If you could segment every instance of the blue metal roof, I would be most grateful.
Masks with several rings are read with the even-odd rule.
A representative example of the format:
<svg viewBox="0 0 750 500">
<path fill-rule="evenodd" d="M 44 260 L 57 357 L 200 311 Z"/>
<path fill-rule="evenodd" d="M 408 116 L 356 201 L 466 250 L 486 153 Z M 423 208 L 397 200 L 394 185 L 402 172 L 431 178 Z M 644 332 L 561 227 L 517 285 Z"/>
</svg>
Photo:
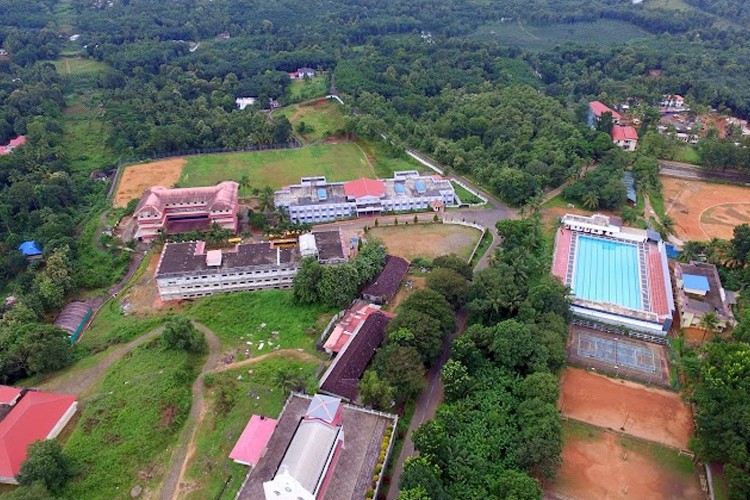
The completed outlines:
<svg viewBox="0 0 750 500">
<path fill-rule="evenodd" d="M 324 201 L 327 200 L 327 192 L 325 188 L 318 188 L 317 191 L 318 198 L 320 201 Z"/>
<path fill-rule="evenodd" d="M 710 290 L 710 286 L 708 280 L 705 276 L 688 274 L 683 275 L 684 288 L 693 290 L 697 290 L 706 292 Z"/>
<path fill-rule="evenodd" d="M 416 181 L 415 183 L 415 187 L 418 193 L 423 193 L 426 191 L 426 187 L 423 181 Z"/>
<path fill-rule="evenodd" d="M 396 194 L 404 194 L 405 192 L 405 187 L 403 183 L 400 183 L 398 182 L 394 184 L 394 190 Z"/>
<path fill-rule="evenodd" d="M 671 259 L 675 259 L 677 258 L 679 254 L 679 250 L 675 247 L 669 244 L 665 245 L 667 257 Z"/>
<path fill-rule="evenodd" d="M 42 250 L 40 245 L 36 241 L 30 240 L 32 241 L 27 241 L 22 243 L 19 247 L 19 251 L 25 256 L 34 256 L 42 254 Z"/>
</svg>

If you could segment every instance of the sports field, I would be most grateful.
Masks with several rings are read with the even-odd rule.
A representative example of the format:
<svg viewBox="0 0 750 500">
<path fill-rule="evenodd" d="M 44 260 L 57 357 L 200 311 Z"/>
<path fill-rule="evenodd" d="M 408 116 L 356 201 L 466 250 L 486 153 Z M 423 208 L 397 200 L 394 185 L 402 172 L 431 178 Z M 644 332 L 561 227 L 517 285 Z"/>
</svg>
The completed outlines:
<svg viewBox="0 0 750 500">
<path fill-rule="evenodd" d="M 431 259 L 444 254 L 453 253 L 463 258 L 468 259 L 481 234 L 477 229 L 458 225 L 446 224 L 426 224 L 412 225 L 412 215 L 406 214 L 399 217 L 401 223 L 397 226 L 370 228 L 368 235 L 384 242 L 390 254 L 410 259 L 421 257 Z M 389 223 L 393 221 L 389 218 Z M 403 224 L 408 221 L 408 225 Z"/>
<path fill-rule="evenodd" d="M 618 376 L 670 388 L 670 382 L 666 348 L 660 345 L 629 338 L 625 336 L 616 336 L 574 325 L 571 330 L 568 348 L 568 361 L 576 365 L 594 369 Z"/>
<path fill-rule="evenodd" d="M 243 176 L 248 175 L 252 186 L 259 188 L 270 186 L 276 189 L 288 184 L 298 183 L 301 177 L 323 175 L 330 181 L 342 181 L 375 176 L 373 167 L 356 143 L 340 143 L 342 144 L 318 145 L 295 149 L 275 150 L 241 153 L 234 153 L 194 156 L 189 157 L 178 182 L 179 187 L 210 186 L 226 180 L 240 181 Z"/>
<path fill-rule="evenodd" d="M 564 444 L 562 455 L 562 465 L 555 480 L 546 487 L 549 498 L 573 498 L 583 500 L 592 500 L 622 498 L 641 499 L 702 499 L 706 497 L 702 490 L 697 471 L 690 457 L 683 455 L 672 449 L 609 432 L 576 422 L 568 421 L 563 424 Z"/>
<path fill-rule="evenodd" d="M 129 166 L 124 168 L 114 197 L 114 207 L 124 207 L 133 199 L 140 198 L 147 187 L 160 186 L 171 187 L 176 184 L 179 179 L 186 161 L 185 157 L 175 157 L 170 159 Z"/>
<path fill-rule="evenodd" d="M 675 220 L 675 235 L 684 241 L 692 240 L 705 241 L 715 237 L 725 239 L 732 238 L 734 226 L 750 221 L 750 188 L 740 186 L 719 184 L 661 176 L 666 214 Z"/>
<path fill-rule="evenodd" d="M 691 410 L 678 394 L 660 389 L 650 388 L 637 383 L 614 379 L 578 368 L 566 368 L 561 376 L 561 397 L 559 403 L 562 413 L 568 417 L 607 429 L 622 431 L 636 437 L 675 448 L 687 449 L 693 430 Z"/>
</svg>

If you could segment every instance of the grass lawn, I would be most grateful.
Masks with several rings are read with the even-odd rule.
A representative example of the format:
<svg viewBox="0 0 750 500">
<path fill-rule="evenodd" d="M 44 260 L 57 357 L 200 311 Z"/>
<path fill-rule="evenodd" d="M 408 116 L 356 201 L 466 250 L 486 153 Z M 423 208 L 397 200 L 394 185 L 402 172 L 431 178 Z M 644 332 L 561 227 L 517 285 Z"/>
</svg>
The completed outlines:
<svg viewBox="0 0 750 500">
<path fill-rule="evenodd" d="M 243 175 L 249 176 L 253 187 L 270 186 L 277 189 L 283 186 L 299 182 L 301 177 L 325 175 L 329 181 L 342 181 L 355 179 L 361 177 L 372 177 L 375 172 L 360 148 L 354 143 L 319 145 L 295 149 L 194 156 L 189 158 L 178 182 L 179 187 L 210 186 L 226 180 L 239 181 Z M 240 194 L 248 194 L 244 188 Z"/>
<path fill-rule="evenodd" d="M 191 406 L 190 387 L 204 358 L 189 356 L 184 351 L 164 350 L 157 339 L 130 353 L 114 365 L 97 389 L 98 393 L 87 401 L 80 417 L 65 447 L 75 466 L 76 477 L 63 492 L 63 498 L 128 498 L 131 487 L 140 485 L 147 490 L 157 487 L 169 461 L 172 447 Z"/>
<path fill-rule="evenodd" d="M 93 99 L 78 96 L 68 101 L 68 107 L 63 111 L 62 121 L 63 133 L 65 138 L 61 146 L 66 157 L 70 162 L 73 173 L 88 177 L 91 172 L 112 166 L 117 162 L 114 152 L 105 145 L 110 134 L 110 129 L 103 117 L 104 110 L 96 107 Z"/>
<path fill-rule="evenodd" d="M 409 157 L 402 151 L 393 151 L 388 144 L 382 141 L 372 141 L 359 138 L 357 142 L 375 167 L 375 173 L 378 178 L 387 178 L 392 177 L 394 171 L 411 170 L 415 170 L 422 172 L 434 173 L 415 160 Z"/>
<path fill-rule="evenodd" d="M 86 74 L 99 73 L 108 69 L 109 67 L 107 64 L 91 59 L 76 57 L 64 57 L 58 60 L 52 61 L 56 68 L 58 73 L 66 75 L 73 74 Z"/>
<path fill-rule="evenodd" d="M 409 259 L 420 257 L 431 259 L 444 254 L 454 253 L 463 258 L 468 259 L 481 234 L 479 230 L 459 225 L 447 224 L 403 224 L 407 221 L 411 221 L 412 216 L 408 214 L 399 216 L 399 225 L 395 226 L 372 227 L 368 233 L 368 237 L 380 239 L 386 245 L 389 253 Z M 383 220 L 392 223 L 393 219 L 384 217 Z"/>
<path fill-rule="evenodd" d="M 482 237 L 482 238 L 475 254 L 470 263 L 471 266 L 476 266 L 477 264 L 482 258 L 489 248 L 492 242 L 493 237 L 491 232 L 488 229 Z"/>
<path fill-rule="evenodd" d="M 218 335 L 224 347 L 239 350 L 241 355 L 245 350 L 251 350 L 254 355 L 260 355 L 271 351 L 276 348 L 301 348 L 309 352 L 315 353 L 315 342 L 334 313 L 319 305 L 309 306 L 298 305 L 292 302 L 292 291 L 268 290 L 264 291 L 219 294 L 204 298 L 189 304 L 184 311 L 185 315 L 205 325 Z M 259 349 L 260 344 L 264 344 L 263 349 Z"/>
<path fill-rule="evenodd" d="M 678 146 L 674 159 L 676 161 L 698 165 L 700 164 L 700 156 L 695 146 L 686 144 Z"/>
<path fill-rule="evenodd" d="M 566 23 L 538 26 L 517 22 L 496 23 L 485 25 L 479 28 L 472 36 L 484 40 L 494 40 L 505 45 L 516 46 L 531 50 L 543 50 L 551 48 L 558 44 L 571 43 L 581 45 L 594 45 L 609 46 L 623 44 L 633 40 L 654 37 L 652 34 L 628 22 L 611 20 L 600 20 L 595 22 L 564 24 Z"/>
<path fill-rule="evenodd" d="M 292 102 L 297 102 L 324 96 L 327 94 L 328 88 L 328 81 L 325 74 L 320 74 L 311 78 L 299 80 L 293 80 L 288 89 L 289 97 Z"/>
<path fill-rule="evenodd" d="M 320 100 L 308 105 L 298 105 L 288 106 L 277 111 L 273 114 L 280 114 L 287 117 L 292 124 L 296 133 L 301 136 L 306 143 L 312 143 L 320 141 L 326 138 L 343 132 L 345 123 L 345 119 L 341 109 L 341 105 L 335 101 Z M 300 132 L 300 126 L 304 122 L 304 130 Z"/>
<path fill-rule="evenodd" d="M 208 407 L 205 418 L 197 433 L 195 452 L 186 472 L 186 482 L 191 483 L 190 492 L 186 497 L 195 499 L 216 498 L 224 485 L 228 481 L 222 498 L 233 498 L 240 488 L 248 471 L 248 467 L 237 464 L 227 457 L 253 413 L 273 418 L 279 416 L 288 394 L 276 384 L 275 374 L 280 370 L 296 373 L 303 379 L 313 378 L 318 365 L 314 363 L 282 358 L 270 358 L 252 365 L 208 376 L 206 380 L 206 399 Z M 219 404 L 223 400 L 229 404 Z"/>
<path fill-rule="evenodd" d="M 476 196 L 459 184 L 455 182 L 451 182 L 454 188 L 456 193 L 460 199 L 462 203 L 474 204 L 478 204 L 483 203 L 481 199 Z"/>
</svg>

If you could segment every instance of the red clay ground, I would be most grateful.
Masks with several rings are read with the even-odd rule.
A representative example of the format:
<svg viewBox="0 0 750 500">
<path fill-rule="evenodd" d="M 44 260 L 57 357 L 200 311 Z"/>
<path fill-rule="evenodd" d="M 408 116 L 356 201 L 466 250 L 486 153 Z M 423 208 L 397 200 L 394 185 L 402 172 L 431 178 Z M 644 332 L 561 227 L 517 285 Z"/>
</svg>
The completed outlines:
<svg viewBox="0 0 750 500">
<path fill-rule="evenodd" d="M 687 449 L 693 431 L 692 416 L 689 406 L 683 402 L 678 394 L 663 390 L 647 387 L 637 383 L 609 378 L 605 376 L 575 368 L 566 368 L 561 376 L 561 396 L 559 404 L 562 413 L 570 418 L 608 429 L 621 430 L 630 435 L 676 448 Z"/>
<path fill-rule="evenodd" d="M 586 428 L 580 424 L 567 423 L 565 427 L 565 443 L 562 454 L 562 464 L 556 480 L 546 488 L 550 498 L 593 500 L 622 498 L 637 499 L 704 499 L 706 495 L 702 491 L 698 477 L 690 459 L 685 456 L 679 457 L 676 451 L 645 443 L 610 432 Z"/>
<path fill-rule="evenodd" d="M 718 184 L 661 176 L 666 214 L 675 220 L 675 235 L 684 241 L 692 240 L 705 241 L 715 237 L 725 239 L 733 237 L 733 227 L 750 220 L 750 189 L 739 186 Z"/>
<path fill-rule="evenodd" d="M 179 179 L 186 161 L 183 156 L 170 159 L 125 167 L 122 174 L 114 199 L 114 207 L 125 207 L 131 199 L 141 198 L 145 189 L 154 186 L 172 187 Z"/>
</svg>

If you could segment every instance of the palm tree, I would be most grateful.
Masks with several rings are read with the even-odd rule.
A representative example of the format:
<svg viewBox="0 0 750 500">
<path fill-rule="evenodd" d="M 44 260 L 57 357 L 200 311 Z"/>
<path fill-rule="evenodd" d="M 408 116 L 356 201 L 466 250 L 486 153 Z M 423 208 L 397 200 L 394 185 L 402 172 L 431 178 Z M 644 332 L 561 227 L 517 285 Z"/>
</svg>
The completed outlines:
<svg viewBox="0 0 750 500">
<path fill-rule="evenodd" d="M 274 202 L 274 190 L 270 186 L 266 186 L 259 192 L 258 197 L 259 208 L 262 212 L 266 212 L 273 209 L 275 205 Z"/>
<path fill-rule="evenodd" d="M 242 175 L 238 182 L 240 188 L 243 189 L 250 189 L 251 187 L 251 180 L 249 175 L 245 174 L 243 175 Z"/>
<path fill-rule="evenodd" d="M 712 311 L 708 312 L 709 313 L 704 314 L 700 321 L 700 327 L 704 329 L 704 334 L 701 342 L 705 341 L 706 334 L 710 331 L 713 336 L 719 329 L 719 321 L 718 317 L 716 313 Z"/>
<path fill-rule="evenodd" d="M 683 247 L 678 257 L 678 261 L 687 263 L 693 261 L 699 260 L 704 254 L 704 245 L 702 242 L 692 241 L 687 241 Z"/>
<path fill-rule="evenodd" d="M 582 198 L 582 202 L 583 206 L 590 210 L 595 210 L 599 205 L 599 197 L 597 193 L 590 191 L 585 194 Z"/>
<path fill-rule="evenodd" d="M 672 234 L 674 229 L 675 222 L 673 218 L 667 215 L 666 214 L 663 218 L 662 216 L 661 223 L 662 227 L 665 234 Z"/>
</svg>

